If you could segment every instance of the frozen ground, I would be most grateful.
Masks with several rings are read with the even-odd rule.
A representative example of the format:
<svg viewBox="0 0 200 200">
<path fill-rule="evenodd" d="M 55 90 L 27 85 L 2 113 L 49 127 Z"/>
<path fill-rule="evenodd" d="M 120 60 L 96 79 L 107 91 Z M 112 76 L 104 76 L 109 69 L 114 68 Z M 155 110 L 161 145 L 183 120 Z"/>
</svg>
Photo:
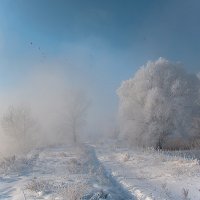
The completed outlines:
<svg viewBox="0 0 200 200">
<path fill-rule="evenodd" d="M 61 200 L 77 200 L 81 198 L 87 200 L 110 199 L 114 200 L 133 199 L 133 197 L 118 184 L 105 170 L 101 163 L 97 160 L 95 152 L 91 146 L 83 146 L 76 148 L 69 146 L 63 146 L 61 147 L 55 147 L 40 149 L 31 152 L 27 155 L 8 158 L 1 161 L 0 168 L 0 199 L 5 200 L 34 200 L 38 199 Z"/>
<path fill-rule="evenodd" d="M 199 161 L 193 157 L 199 158 L 199 151 L 165 152 L 158 152 L 151 149 L 145 150 L 132 150 L 124 148 L 111 147 L 111 145 L 99 145 L 95 146 L 84 145 L 75 148 L 71 146 L 49 147 L 32 151 L 26 155 L 7 158 L 0 161 L 0 200 L 36 200 L 40 199 L 55 200 L 74 200 L 78 199 L 87 200 L 98 200 L 102 199 L 113 200 L 127 200 L 131 199 L 150 200 L 170 200 L 200 200 L 200 170 Z"/>
<path fill-rule="evenodd" d="M 195 157 L 199 158 L 199 151 L 167 152 L 157 152 L 151 149 L 145 150 L 130 150 L 123 148 L 112 148 L 108 147 L 101 148 L 103 147 L 98 148 L 97 154 L 99 159 L 103 164 L 108 171 L 112 174 L 121 185 L 131 193 L 136 196 L 136 199 L 147 200 L 153 200 L 151 199 L 160 200 L 168 199 L 175 200 L 200 200 L 200 170 L 199 161 Z"/>
</svg>

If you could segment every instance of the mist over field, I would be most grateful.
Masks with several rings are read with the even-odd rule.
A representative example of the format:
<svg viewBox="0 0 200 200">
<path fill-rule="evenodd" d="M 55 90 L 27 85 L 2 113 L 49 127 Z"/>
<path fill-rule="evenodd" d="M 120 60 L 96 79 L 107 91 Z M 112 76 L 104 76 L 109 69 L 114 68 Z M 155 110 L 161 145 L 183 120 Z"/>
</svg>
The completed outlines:
<svg viewBox="0 0 200 200">
<path fill-rule="evenodd" d="M 113 0 L 0 0 L 0 200 L 37 200 L 41 199 L 52 200 L 160 200 L 200 200 L 200 64 L 199 60 L 200 44 L 200 11 L 200 0 L 170 0 L 166 1 L 152 0 L 127 1 Z"/>
<path fill-rule="evenodd" d="M 12 154 L 29 150 L 36 147 L 51 145 L 62 144 L 73 142 L 72 127 L 73 114 L 77 119 L 77 133 L 81 127 L 82 130 L 79 136 L 84 138 L 87 118 L 87 109 L 89 109 L 91 102 L 85 91 L 77 87 L 73 87 L 66 84 L 61 73 L 56 71 L 43 70 L 32 73 L 24 82 L 23 85 L 1 95 L 1 139 L 1 155 Z M 23 126 L 27 126 L 26 130 L 24 130 Z"/>
<path fill-rule="evenodd" d="M 128 143 L 134 146 L 177 149 L 182 148 L 188 148 L 192 145 L 197 145 L 200 135 L 199 129 L 200 109 L 200 82 L 195 75 L 190 74 L 184 70 L 181 64 L 175 63 L 161 58 L 154 62 L 149 61 L 146 65 L 140 68 L 136 73 L 133 78 L 123 82 L 117 91 L 119 98 L 119 103 L 118 114 L 110 111 L 108 109 L 104 112 L 106 121 L 98 115 L 98 105 L 93 103 L 89 91 L 86 87 L 76 86 L 66 81 L 61 70 L 42 68 L 33 72 L 23 80 L 23 84 L 13 90 L 8 91 L 1 94 L 1 152 L 1 156 L 6 156 L 26 152 L 34 148 L 51 145 L 66 144 L 74 144 L 82 142 L 94 142 L 107 141 L 109 138 L 122 139 L 126 145 L 128 138 Z"/>
</svg>

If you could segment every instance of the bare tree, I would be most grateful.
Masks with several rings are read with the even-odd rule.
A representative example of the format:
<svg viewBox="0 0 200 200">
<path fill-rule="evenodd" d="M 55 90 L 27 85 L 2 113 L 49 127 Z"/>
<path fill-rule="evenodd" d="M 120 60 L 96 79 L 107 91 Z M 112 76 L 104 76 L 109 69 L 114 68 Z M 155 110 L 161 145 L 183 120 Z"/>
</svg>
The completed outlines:
<svg viewBox="0 0 200 200">
<path fill-rule="evenodd" d="M 79 139 L 78 139 L 80 132 L 81 127 L 86 123 L 86 117 L 87 113 L 90 103 L 86 97 L 86 95 L 81 91 L 71 92 L 70 95 L 68 94 L 66 102 L 66 111 L 65 118 L 67 126 L 71 133 L 72 133 L 73 141 L 75 144 L 77 143 Z"/>
<path fill-rule="evenodd" d="M 37 121 L 32 117 L 30 109 L 24 106 L 9 106 L 7 110 L 4 114 L 1 120 L 1 125 L 3 130 L 6 135 L 16 140 L 19 144 L 20 145 L 24 145 L 26 146 L 34 143 L 34 135 L 39 128 L 39 125 Z"/>
</svg>

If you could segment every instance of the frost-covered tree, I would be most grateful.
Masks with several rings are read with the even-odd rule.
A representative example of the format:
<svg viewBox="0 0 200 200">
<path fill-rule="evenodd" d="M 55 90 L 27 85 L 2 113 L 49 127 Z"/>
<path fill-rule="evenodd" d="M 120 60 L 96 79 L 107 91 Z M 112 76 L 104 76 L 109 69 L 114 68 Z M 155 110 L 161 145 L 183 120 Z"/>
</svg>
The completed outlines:
<svg viewBox="0 0 200 200">
<path fill-rule="evenodd" d="M 160 57 L 156 62 L 149 62 L 138 70 L 133 78 L 130 79 L 123 82 L 117 92 L 119 97 L 119 119 L 121 132 L 121 136 L 136 145 L 141 146 L 152 146 L 156 148 L 178 148 L 182 145 L 188 144 L 195 139 L 200 137 L 199 133 L 193 129 L 194 120 L 200 117 L 200 108 L 198 103 L 200 82 L 196 76 L 187 73 L 180 65 L 181 64 L 171 62 Z"/>
<path fill-rule="evenodd" d="M 32 145 L 35 145 L 35 139 L 36 139 L 35 135 L 36 133 L 39 129 L 39 123 L 32 117 L 30 109 L 25 106 L 9 106 L 7 110 L 3 115 L 1 121 L 1 127 L 3 131 L 3 132 L 6 136 L 11 138 L 19 148 L 25 150 L 29 149 Z"/>
</svg>

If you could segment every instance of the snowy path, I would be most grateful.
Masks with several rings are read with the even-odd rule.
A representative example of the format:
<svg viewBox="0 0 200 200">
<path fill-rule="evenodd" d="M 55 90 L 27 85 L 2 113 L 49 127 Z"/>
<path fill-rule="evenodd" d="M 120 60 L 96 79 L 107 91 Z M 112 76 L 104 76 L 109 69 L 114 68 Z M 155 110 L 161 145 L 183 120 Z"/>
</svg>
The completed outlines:
<svg viewBox="0 0 200 200">
<path fill-rule="evenodd" d="M 40 149 L 31 152 L 25 156 L 18 156 L 15 158 L 11 158 L 4 163 L 4 166 L 1 162 L 0 173 L 0 200 L 35 200 L 39 199 L 60 200 L 73 200 L 77 198 L 85 196 L 84 200 L 97 200 L 101 198 L 97 195 L 102 195 L 102 199 L 119 200 L 133 200 L 133 196 L 128 192 L 122 188 L 120 184 L 107 172 L 96 157 L 94 149 L 90 146 L 84 146 L 77 148 L 63 146 L 61 147 L 55 147 Z M 80 195 L 75 197 L 74 195 Z"/>
<path fill-rule="evenodd" d="M 125 149 L 116 149 L 102 148 L 97 151 L 98 157 L 108 171 L 115 177 L 118 182 L 138 199 L 143 200 L 171 200 L 184 200 L 182 199 L 199 200 L 200 198 L 200 168 L 199 164 L 197 160 L 188 160 L 181 157 L 176 157 L 169 155 L 164 154 L 149 150 L 150 151 L 132 151 Z"/>
</svg>

